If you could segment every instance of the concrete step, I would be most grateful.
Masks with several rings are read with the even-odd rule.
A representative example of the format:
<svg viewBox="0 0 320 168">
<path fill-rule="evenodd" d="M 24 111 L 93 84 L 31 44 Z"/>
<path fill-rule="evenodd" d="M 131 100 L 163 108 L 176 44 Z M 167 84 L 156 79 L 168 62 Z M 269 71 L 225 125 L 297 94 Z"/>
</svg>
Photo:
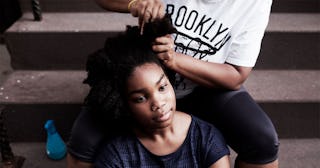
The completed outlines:
<svg viewBox="0 0 320 168">
<path fill-rule="evenodd" d="M 116 32 L 125 31 L 125 25 L 132 25 L 137 24 L 137 20 L 132 17 L 128 14 L 110 13 L 44 13 L 42 22 L 36 22 L 32 21 L 32 14 L 27 13 L 6 32 L 5 35 L 6 43 L 11 56 L 12 66 L 15 69 L 27 69 L 31 70 L 44 69 L 54 70 L 57 69 L 83 69 L 84 67 L 87 55 L 100 47 L 103 47 L 105 39 L 110 36 L 114 36 Z"/>
<path fill-rule="evenodd" d="M 0 104 L 4 109 L 4 116 L 6 119 L 6 124 L 10 131 L 9 136 L 15 141 L 44 141 L 44 135 L 46 134 L 43 128 L 45 122 L 49 119 L 54 120 L 57 129 L 61 130 L 61 136 L 65 139 L 68 137 L 74 120 L 81 109 L 81 105 L 86 95 L 87 95 L 88 87 L 82 84 L 82 82 L 86 74 L 81 71 L 14 71 L 7 79 L 0 88 Z"/>
<path fill-rule="evenodd" d="M 11 55 L 12 67 L 17 70 L 53 70 L 57 69 L 66 70 L 80 70 L 84 69 L 85 62 L 87 55 L 103 45 L 106 38 L 115 35 L 116 33 L 125 29 L 125 25 L 137 25 L 137 20 L 128 14 L 110 13 L 44 13 L 42 22 L 36 22 L 32 21 L 32 14 L 26 12 L 23 17 L 7 30 L 5 37 L 6 43 Z M 320 69 L 320 49 L 319 45 L 320 33 L 320 14 L 271 14 L 270 21 L 262 46 L 262 50 L 256 68 L 259 69 L 294 69 L 298 70 L 305 69 Z"/>
<path fill-rule="evenodd" d="M 279 160 L 279 167 L 284 168 L 316 168 L 319 166 L 320 152 L 320 139 L 280 139 Z M 51 168 L 57 168 L 66 167 L 66 158 L 59 161 L 55 161 L 48 159 L 45 153 L 45 143 L 23 143 L 11 143 L 12 149 L 15 155 L 22 156 L 26 158 L 22 168 L 44 168 L 42 167 Z M 236 157 L 236 153 L 231 150 L 231 154 L 230 158 L 231 166 L 232 168 L 234 165 L 234 161 Z"/>
<path fill-rule="evenodd" d="M 272 14 L 267 28 L 267 31 L 264 37 L 262 44 L 260 55 L 256 65 L 256 69 L 280 69 L 284 70 L 289 69 L 294 69 L 298 70 L 307 69 L 320 69 L 320 14 Z"/>
<path fill-rule="evenodd" d="M 69 136 L 71 127 L 74 120 L 81 108 L 81 105 L 88 91 L 88 87 L 81 83 L 86 74 L 84 71 L 14 71 L 8 78 L 0 88 L 0 105 L 4 106 L 6 122 L 9 132 L 9 136 L 14 141 L 44 141 L 45 133 L 43 129 L 43 125 L 47 119 L 52 119 L 56 121 L 56 125 L 65 140 Z M 251 75 L 245 85 L 254 98 L 270 116 L 276 127 L 281 138 L 320 138 L 320 70 L 310 71 L 277 71 L 255 70 Z"/>
<path fill-rule="evenodd" d="M 273 0 L 272 11 L 272 12 L 277 13 L 315 13 L 319 13 L 320 11 L 320 1 L 316 0 Z"/>
<path fill-rule="evenodd" d="M 2 82 L 4 82 L 10 73 L 11 71 L 12 73 L 12 69 L 10 65 L 10 57 L 5 45 L 4 44 L 0 44 L 0 84 L 1 86 Z"/>
<path fill-rule="evenodd" d="M 97 5 L 94 0 L 40 0 L 40 6 L 43 12 L 105 12 L 105 10 L 104 10 Z M 20 2 L 21 8 L 23 12 L 31 12 L 32 10 L 31 1 L 27 0 L 20 0 Z"/>
<path fill-rule="evenodd" d="M 96 5 L 94 1 L 82 0 L 41 0 L 40 3 L 43 11 L 50 12 L 103 12 L 103 10 Z M 274 0 L 273 3 L 272 11 L 275 12 L 292 12 L 290 13 L 297 12 L 320 12 L 320 4 L 318 0 Z M 31 5 L 30 1 L 26 0 L 20 0 L 21 6 L 23 11 L 31 11 Z"/>
<path fill-rule="evenodd" d="M 288 70 L 256 70 L 250 75 L 245 84 L 246 88 L 253 97 L 261 106 L 265 110 L 272 120 L 281 138 L 299 138 L 303 137 L 307 138 L 316 137 L 320 137 L 320 70 L 312 71 L 307 71 L 303 70 L 299 71 Z"/>
</svg>

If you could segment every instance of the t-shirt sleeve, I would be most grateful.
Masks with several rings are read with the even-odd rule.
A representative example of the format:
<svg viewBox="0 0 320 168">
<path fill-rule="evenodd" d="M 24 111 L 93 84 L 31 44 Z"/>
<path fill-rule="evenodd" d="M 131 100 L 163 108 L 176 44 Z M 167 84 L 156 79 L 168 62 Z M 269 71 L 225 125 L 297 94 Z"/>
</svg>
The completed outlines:
<svg viewBox="0 0 320 168">
<path fill-rule="evenodd" d="M 227 57 L 226 62 L 234 65 L 249 67 L 253 67 L 255 64 L 259 54 L 261 46 L 262 39 L 269 20 L 270 12 L 271 8 L 272 0 L 257 0 L 255 4 L 249 10 L 247 13 L 247 16 L 244 22 L 243 26 L 238 28 L 239 30 L 235 35 L 230 47 L 229 53 Z"/>
<path fill-rule="evenodd" d="M 211 124 L 207 122 L 193 116 L 194 121 L 198 124 L 197 125 L 196 127 L 200 133 L 198 138 L 201 142 L 201 153 L 202 165 L 205 167 L 209 167 L 217 161 L 224 156 L 229 155 L 230 153 L 229 148 L 228 148 L 224 138 L 220 131 Z"/>
<path fill-rule="evenodd" d="M 117 151 L 116 147 L 111 143 L 103 145 L 103 146 L 100 151 L 98 155 L 95 160 L 94 165 L 95 168 L 120 168 L 121 166 L 120 158 L 119 155 L 119 151 Z"/>
<path fill-rule="evenodd" d="M 205 148 L 206 152 L 205 152 L 206 154 L 205 159 L 206 157 L 206 161 L 205 164 L 207 168 L 224 156 L 231 154 L 222 135 L 216 128 L 213 128 L 209 134 L 210 136 L 208 137 L 207 144 Z"/>
</svg>

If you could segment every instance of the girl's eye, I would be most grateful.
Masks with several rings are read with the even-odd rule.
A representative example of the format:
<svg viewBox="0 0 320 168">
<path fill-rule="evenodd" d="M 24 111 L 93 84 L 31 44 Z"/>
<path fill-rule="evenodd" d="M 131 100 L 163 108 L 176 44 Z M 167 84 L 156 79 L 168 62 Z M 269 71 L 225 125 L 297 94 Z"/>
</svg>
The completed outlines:
<svg viewBox="0 0 320 168">
<path fill-rule="evenodd" d="M 164 84 L 159 87 L 159 91 L 161 92 L 165 91 L 168 85 L 169 84 Z"/>
<path fill-rule="evenodd" d="M 141 103 L 146 101 L 146 97 L 142 96 L 140 96 L 136 98 L 133 100 L 137 103 Z"/>
</svg>

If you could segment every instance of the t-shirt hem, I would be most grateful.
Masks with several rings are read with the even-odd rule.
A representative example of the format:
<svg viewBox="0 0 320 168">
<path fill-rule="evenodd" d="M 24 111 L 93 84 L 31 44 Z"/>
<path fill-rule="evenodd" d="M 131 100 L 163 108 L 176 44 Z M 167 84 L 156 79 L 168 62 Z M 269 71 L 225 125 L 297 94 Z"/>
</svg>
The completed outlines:
<svg viewBox="0 0 320 168">
<path fill-rule="evenodd" d="M 223 157 L 227 155 L 230 155 L 230 151 L 226 149 L 227 150 L 225 150 L 218 155 L 215 155 L 215 157 L 209 158 L 207 159 L 211 161 L 210 163 L 207 163 L 209 164 L 205 166 L 208 167 L 209 167 Z"/>
<path fill-rule="evenodd" d="M 249 67 L 254 67 L 256 62 L 255 60 L 255 62 L 241 61 L 238 59 L 229 58 L 226 60 L 226 64 L 227 63 L 238 66 Z"/>
<path fill-rule="evenodd" d="M 82 155 L 81 155 L 73 150 L 72 149 L 68 149 L 68 153 L 74 157 L 75 158 L 81 161 L 89 163 L 93 163 L 95 161 L 91 158 L 86 157 Z"/>
</svg>

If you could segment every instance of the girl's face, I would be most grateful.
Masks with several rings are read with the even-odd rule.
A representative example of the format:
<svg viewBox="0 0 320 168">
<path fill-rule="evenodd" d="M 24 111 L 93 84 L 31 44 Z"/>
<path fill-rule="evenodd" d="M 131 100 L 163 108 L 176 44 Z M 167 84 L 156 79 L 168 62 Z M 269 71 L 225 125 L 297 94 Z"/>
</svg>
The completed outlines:
<svg viewBox="0 0 320 168">
<path fill-rule="evenodd" d="M 174 112 L 176 107 L 176 101 L 174 91 L 172 86 L 161 67 L 154 63 L 147 63 L 142 65 L 135 68 L 135 69 L 127 81 L 127 88 L 128 104 L 133 116 L 136 120 L 143 128 L 152 129 L 158 129 L 165 128 L 171 125 L 173 117 Z"/>
</svg>

